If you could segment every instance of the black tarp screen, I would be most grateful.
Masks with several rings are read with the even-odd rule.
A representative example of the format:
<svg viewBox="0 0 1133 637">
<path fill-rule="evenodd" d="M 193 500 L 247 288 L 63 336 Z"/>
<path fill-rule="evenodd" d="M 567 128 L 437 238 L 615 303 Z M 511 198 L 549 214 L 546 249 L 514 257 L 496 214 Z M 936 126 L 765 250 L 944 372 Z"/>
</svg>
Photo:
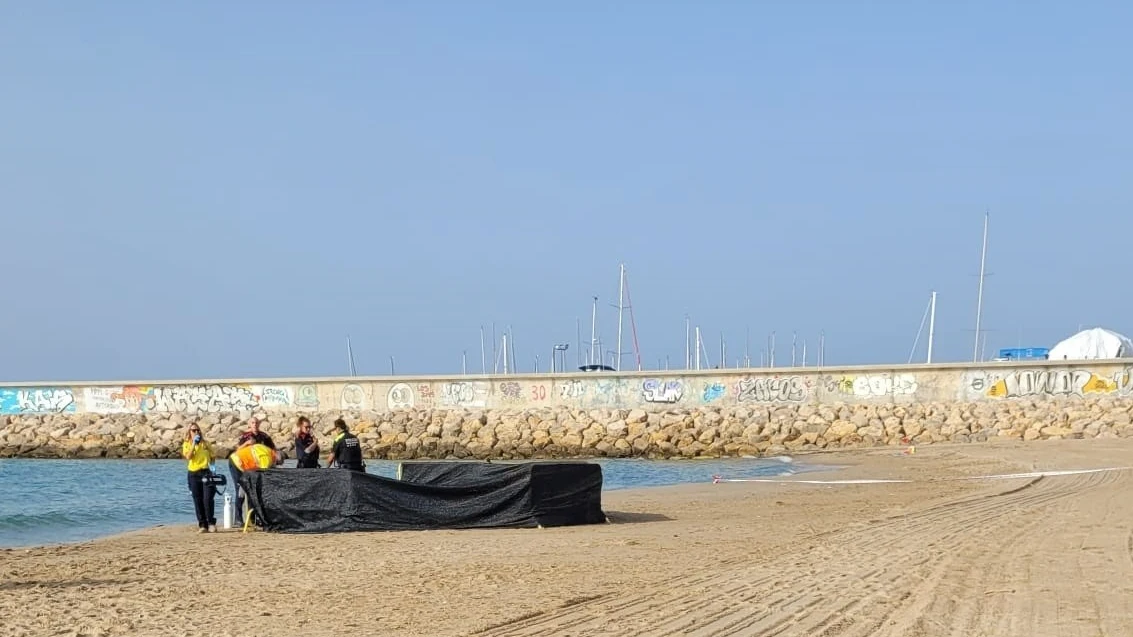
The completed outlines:
<svg viewBox="0 0 1133 637">
<path fill-rule="evenodd" d="M 601 508 L 601 467 L 589 463 L 538 463 L 507 465 L 491 465 L 476 463 L 412 463 L 454 465 L 446 470 L 447 478 L 430 483 L 397 480 L 341 469 L 277 469 L 246 473 L 240 479 L 260 525 L 268 531 L 300 533 L 383 530 L 550 526 L 599 523 L 606 521 Z"/>
<path fill-rule="evenodd" d="M 540 525 L 549 526 L 602 522 L 606 519 L 601 507 L 602 472 L 600 465 L 580 462 L 533 462 L 509 464 L 498 464 L 479 462 L 419 462 L 404 462 L 400 466 L 400 479 L 406 482 L 448 487 L 472 487 L 513 476 L 529 476 L 531 504 Z"/>
</svg>

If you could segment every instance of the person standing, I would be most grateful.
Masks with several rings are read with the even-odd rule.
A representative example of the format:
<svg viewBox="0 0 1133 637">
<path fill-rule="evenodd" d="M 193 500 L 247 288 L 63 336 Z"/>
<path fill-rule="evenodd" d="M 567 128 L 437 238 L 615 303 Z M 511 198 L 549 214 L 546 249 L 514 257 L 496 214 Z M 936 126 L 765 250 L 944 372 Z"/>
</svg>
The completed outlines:
<svg viewBox="0 0 1133 637">
<path fill-rule="evenodd" d="M 319 468 L 319 444 L 311 430 L 311 423 L 307 417 L 302 416 L 298 418 L 295 446 L 297 461 L 297 468 Z"/>
<path fill-rule="evenodd" d="M 336 463 L 339 467 L 356 471 L 365 471 L 365 465 L 363 461 L 360 442 L 354 434 L 350 433 L 346 424 L 342 418 L 337 418 L 334 423 L 334 428 L 338 433 L 334 441 L 331 453 L 328 459 L 328 467 Z"/>
<path fill-rule="evenodd" d="M 253 444 L 262 444 L 274 450 L 276 446 L 270 435 L 262 431 L 259 426 L 259 419 L 253 416 L 247 420 L 247 430 L 241 434 L 238 440 L 238 447 L 241 447 Z"/>
<path fill-rule="evenodd" d="M 185 434 L 181 455 L 187 462 L 189 489 L 191 493 L 198 525 L 198 533 L 216 532 L 215 506 L 215 486 L 205 480 L 211 473 L 210 467 L 215 457 L 212 445 L 203 439 L 199 425 L 193 423 Z"/>
<path fill-rule="evenodd" d="M 258 417 L 253 416 L 248 419 L 246 431 L 242 432 L 237 441 L 237 450 L 254 445 L 263 445 L 273 450 L 277 449 L 274 442 L 268 434 L 260 430 Z M 232 479 L 236 510 L 239 514 L 243 510 L 244 497 L 243 490 L 239 487 L 240 472 L 230 459 L 229 466 L 229 472 Z"/>
</svg>

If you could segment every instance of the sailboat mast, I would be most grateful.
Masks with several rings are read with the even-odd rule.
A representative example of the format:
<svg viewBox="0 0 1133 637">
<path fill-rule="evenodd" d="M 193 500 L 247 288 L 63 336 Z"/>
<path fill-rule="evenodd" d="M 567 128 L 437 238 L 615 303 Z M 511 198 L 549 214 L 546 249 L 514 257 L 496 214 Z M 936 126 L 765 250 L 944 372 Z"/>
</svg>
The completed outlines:
<svg viewBox="0 0 1133 637">
<path fill-rule="evenodd" d="M 618 311 L 618 322 L 616 348 L 616 361 L 615 370 L 620 372 L 620 363 L 622 356 L 622 342 L 623 320 L 625 280 L 625 267 L 623 262 L 619 269 L 619 288 Z"/>
<path fill-rule="evenodd" d="M 695 366 L 696 370 L 701 370 L 701 346 L 700 329 L 698 325 L 695 329 L 696 360 L 696 364 Z"/>
<path fill-rule="evenodd" d="M 936 298 L 937 294 L 934 290 L 931 295 L 930 308 L 929 331 L 928 339 L 926 363 L 931 364 L 933 351 L 934 339 L 935 314 L 936 308 Z"/>
<path fill-rule="evenodd" d="M 594 358 L 597 346 L 596 329 L 596 321 L 598 300 L 598 296 L 593 296 L 592 319 L 592 328 L 590 354 L 588 363 L 592 365 L 594 364 Z M 601 359 L 600 352 L 599 354 L 599 362 Z"/>
<path fill-rule="evenodd" d="M 691 328 L 690 317 L 686 314 L 686 321 L 685 360 L 685 369 L 691 369 L 692 360 L 691 355 L 691 345 L 690 336 Z"/>
<path fill-rule="evenodd" d="M 744 360 L 743 365 L 746 369 L 751 367 L 750 350 L 750 327 L 745 327 L 745 337 Z"/>
<path fill-rule="evenodd" d="M 481 374 L 486 374 L 486 354 L 484 332 L 484 328 L 482 324 L 480 327 L 480 338 L 481 360 Z"/>
<path fill-rule="evenodd" d="M 581 337 L 581 323 L 580 318 L 576 317 L 576 333 L 577 345 L 576 356 L 577 366 L 581 367 L 583 363 L 582 359 L 583 351 L 581 345 L 582 342 Z"/>
<path fill-rule="evenodd" d="M 502 336 L 502 345 L 503 367 L 503 374 L 506 375 L 509 373 L 508 358 L 508 341 L 507 343 L 508 336 L 506 330 Z"/>
<path fill-rule="evenodd" d="M 623 274 L 623 279 L 627 304 L 631 325 L 631 333 L 633 341 L 634 353 L 634 357 L 637 371 L 642 371 L 641 354 L 636 329 L 636 325 L 635 318 L 630 290 L 628 283 L 628 276 Z"/>
<path fill-rule="evenodd" d="M 508 327 L 507 333 L 509 340 L 509 350 L 511 358 L 511 369 L 513 373 L 518 373 L 518 371 L 514 349 L 514 337 L 512 327 L 510 324 Z"/>
<path fill-rule="evenodd" d="M 973 362 L 978 362 L 980 355 L 980 335 L 982 312 L 982 306 L 985 272 L 989 213 L 985 211 L 983 235 L 978 292 L 973 358 Z"/>
<path fill-rule="evenodd" d="M 720 365 L 719 365 L 721 369 L 726 368 L 726 364 L 727 360 L 726 355 L 726 342 L 723 334 L 721 331 L 720 340 Z"/>
</svg>

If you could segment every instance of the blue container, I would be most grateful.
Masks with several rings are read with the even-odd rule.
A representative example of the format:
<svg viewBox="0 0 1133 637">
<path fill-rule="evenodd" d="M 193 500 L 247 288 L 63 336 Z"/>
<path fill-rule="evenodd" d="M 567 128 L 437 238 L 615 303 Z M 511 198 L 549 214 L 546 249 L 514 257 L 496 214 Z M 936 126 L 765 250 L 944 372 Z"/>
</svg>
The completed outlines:
<svg viewBox="0 0 1133 637">
<path fill-rule="evenodd" d="M 1047 359 L 1049 355 L 1049 348 L 1007 348 L 999 350 L 998 358 L 1010 360 L 1024 360 Z"/>
</svg>

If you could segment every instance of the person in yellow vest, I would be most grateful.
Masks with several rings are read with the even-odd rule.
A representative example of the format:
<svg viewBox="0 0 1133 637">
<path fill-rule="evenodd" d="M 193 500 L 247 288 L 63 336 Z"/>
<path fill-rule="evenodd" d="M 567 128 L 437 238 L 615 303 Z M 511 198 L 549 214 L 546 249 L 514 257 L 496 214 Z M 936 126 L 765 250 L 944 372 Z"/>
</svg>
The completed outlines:
<svg viewBox="0 0 1133 637">
<path fill-rule="evenodd" d="M 282 454 L 276 450 L 264 444 L 255 443 L 238 447 L 229 457 L 229 470 L 234 478 L 234 487 L 236 496 L 235 507 L 235 512 L 245 520 L 244 503 L 244 494 L 239 482 L 240 475 L 247 471 L 266 470 L 282 463 Z"/>
<path fill-rule="evenodd" d="M 214 460 L 215 453 L 210 443 L 203 439 L 199 425 L 194 423 L 189 428 L 184 437 L 181 454 L 187 462 L 188 476 L 188 486 L 191 493 L 200 534 L 210 531 L 216 532 L 215 501 L 215 487 L 205 480 L 211 473 L 210 466 Z"/>
</svg>

